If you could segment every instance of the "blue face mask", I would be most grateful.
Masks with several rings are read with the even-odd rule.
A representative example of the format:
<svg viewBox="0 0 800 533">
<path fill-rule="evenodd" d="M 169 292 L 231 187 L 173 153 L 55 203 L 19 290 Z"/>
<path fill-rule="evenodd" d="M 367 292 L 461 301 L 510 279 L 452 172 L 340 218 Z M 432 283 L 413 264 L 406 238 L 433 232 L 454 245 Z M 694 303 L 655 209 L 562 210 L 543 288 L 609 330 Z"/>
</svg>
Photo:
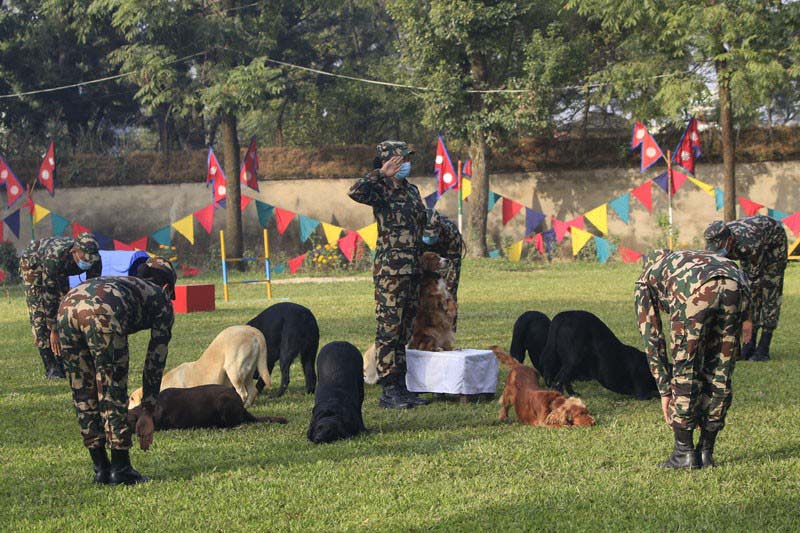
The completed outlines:
<svg viewBox="0 0 800 533">
<path fill-rule="evenodd" d="M 91 268 L 92 264 L 92 263 L 85 261 L 81 260 L 77 260 L 76 263 L 79 269 L 83 271 L 87 271 Z"/>
<path fill-rule="evenodd" d="M 403 180 L 407 178 L 410 174 L 411 168 L 411 162 L 403 162 L 400 167 L 400 168 L 394 177 L 398 179 Z"/>
<path fill-rule="evenodd" d="M 439 237 L 437 236 L 427 236 L 427 235 L 422 237 L 422 239 L 423 243 L 430 246 L 435 244 L 439 241 Z"/>
</svg>

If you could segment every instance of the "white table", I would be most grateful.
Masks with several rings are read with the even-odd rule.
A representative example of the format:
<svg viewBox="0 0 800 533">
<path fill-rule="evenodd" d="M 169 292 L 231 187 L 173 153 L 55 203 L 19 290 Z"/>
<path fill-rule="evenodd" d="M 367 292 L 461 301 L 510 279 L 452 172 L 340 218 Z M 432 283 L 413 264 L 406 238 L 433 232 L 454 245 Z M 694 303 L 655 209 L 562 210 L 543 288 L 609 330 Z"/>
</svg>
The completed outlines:
<svg viewBox="0 0 800 533">
<path fill-rule="evenodd" d="M 495 393 L 497 387 L 498 369 L 498 361 L 491 350 L 465 349 L 442 352 L 434 352 L 406 349 L 407 366 L 406 383 L 408 390 L 415 392 L 424 392 L 467 395 Z"/>
</svg>

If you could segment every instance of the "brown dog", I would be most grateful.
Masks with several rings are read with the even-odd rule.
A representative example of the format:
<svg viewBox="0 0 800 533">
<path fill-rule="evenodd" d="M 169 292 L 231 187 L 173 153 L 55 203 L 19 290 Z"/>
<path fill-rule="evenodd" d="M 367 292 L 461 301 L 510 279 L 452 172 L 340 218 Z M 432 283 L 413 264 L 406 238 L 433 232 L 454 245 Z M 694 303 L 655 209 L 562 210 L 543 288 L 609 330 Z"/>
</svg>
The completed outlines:
<svg viewBox="0 0 800 533">
<path fill-rule="evenodd" d="M 453 323 L 457 308 L 455 301 L 447 289 L 444 278 L 439 274 L 440 270 L 450 268 L 452 263 L 433 252 L 425 252 L 422 257 L 421 262 L 423 273 L 420 285 L 419 306 L 412 327 L 412 334 L 408 348 L 429 351 L 449 351 L 454 348 L 455 336 L 453 329 Z"/>
<path fill-rule="evenodd" d="M 552 427 L 587 426 L 595 425 L 595 421 L 579 398 L 572 397 L 568 398 L 556 391 L 544 390 L 539 389 L 539 374 L 534 368 L 525 366 L 517 361 L 497 346 L 492 346 L 492 350 L 497 358 L 508 366 L 510 370 L 501 397 L 498 402 L 501 407 L 497 418 L 502 421 L 508 417 L 508 408 L 512 405 L 519 421 L 528 425 Z"/>
</svg>

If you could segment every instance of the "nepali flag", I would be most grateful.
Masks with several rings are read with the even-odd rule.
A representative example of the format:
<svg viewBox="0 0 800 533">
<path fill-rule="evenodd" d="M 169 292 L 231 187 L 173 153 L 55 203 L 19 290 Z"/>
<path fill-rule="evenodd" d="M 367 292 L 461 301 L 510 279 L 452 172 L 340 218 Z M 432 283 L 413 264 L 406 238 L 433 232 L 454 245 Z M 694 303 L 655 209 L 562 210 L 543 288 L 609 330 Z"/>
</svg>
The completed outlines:
<svg viewBox="0 0 800 533">
<path fill-rule="evenodd" d="M 214 205 L 219 206 L 226 196 L 226 179 L 223 170 L 214 153 L 213 148 L 209 147 L 208 161 L 207 166 L 207 174 L 206 185 L 212 184 L 213 190 L 213 199 Z"/>
<path fill-rule="evenodd" d="M 641 122 L 637 121 L 634 126 L 633 131 L 631 145 L 631 151 L 637 147 L 642 143 L 644 139 L 647 134 L 647 130 L 645 126 Z"/>
<path fill-rule="evenodd" d="M 685 169 L 694 176 L 695 170 L 695 159 L 701 155 L 700 140 L 697 123 L 697 120 L 693 117 L 689 122 L 685 131 L 678 144 L 673 155 L 673 161 Z"/>
<path fill-rule="evenodd" d="M 53 196 L 54 192 L 55 164 L 55 154 L 54 143 L 52 140 L 40 166 L 37 178 L 40 184 L 47 189 L 49 193 Z"/>
<path fill-rule="evenodd" d="M 440 196 L 449 189 L 458 187 L 457 176 L 441 136 L 438 136 L 438 141 L 435 162 L 435 172 L 439 181 L 437 191 Z"/>
<path fill-rule="evenodd" d="M 649 168 L 664 156 L 662 151 L 650 133 L 646 133 L 642 142 L 641 155 L 641 171 L 643 172 Z"/>
<path fill-rule="evenodd" d="M 462 171 L 462 174 L 467 176 L 472 177 L 472 164 L 471 159 L 467 159 L 467 160 L 464 164 Z"/>
<path fill-rule="evenodd" d="M 8 199 L 8 206 L 9 208 L 18 200 L 22 197 L 25 190 L 4 158 L 0 155 L 0 183 L 4 183 L 6 187 Z"/>
<path fill-rule="evenodd" d="M 245 155 L 243 163 L 240 172 L 240 181 L 249 187 L 259 192 L 259 187 L 257 179 L 258 163 L 258 155 L 255 135 L 251 140 L 249 147 Z"/>
</svg>

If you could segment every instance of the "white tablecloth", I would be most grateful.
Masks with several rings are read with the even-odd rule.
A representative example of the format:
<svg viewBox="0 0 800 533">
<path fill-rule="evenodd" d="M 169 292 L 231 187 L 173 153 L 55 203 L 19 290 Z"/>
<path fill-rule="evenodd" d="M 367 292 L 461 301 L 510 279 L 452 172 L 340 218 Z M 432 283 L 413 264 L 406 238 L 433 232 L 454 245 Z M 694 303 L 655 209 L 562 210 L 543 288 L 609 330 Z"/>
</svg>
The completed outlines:
<svg viewBox="0 0 800 533">
<path fill-rule="evenodd" d="M 491 350 L 466 349 L 443 352 L 432 352 L 406 349 L 407 365 L 406 384 L 409 391 L 455 394 L 470 394 L 495 393 L 497 385 L 498 371 L 498 361 Z"/>
</svg>

